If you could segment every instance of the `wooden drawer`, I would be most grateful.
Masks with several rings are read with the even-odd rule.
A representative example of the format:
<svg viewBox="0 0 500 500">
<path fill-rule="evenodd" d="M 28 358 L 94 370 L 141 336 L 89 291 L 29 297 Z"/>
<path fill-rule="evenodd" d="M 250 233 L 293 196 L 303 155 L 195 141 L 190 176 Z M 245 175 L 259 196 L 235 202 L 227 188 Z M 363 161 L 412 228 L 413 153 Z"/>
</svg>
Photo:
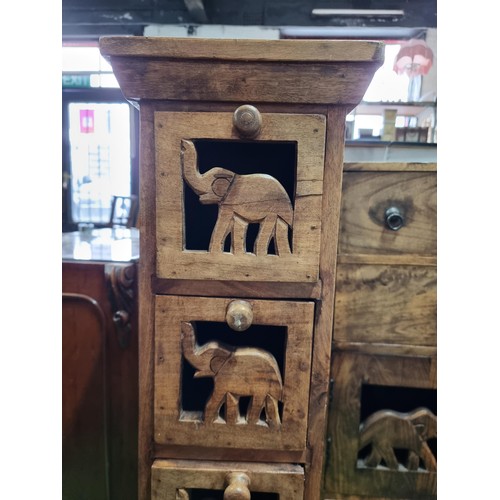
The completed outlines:
<svg viewBox="0 0 500 500">
<path fill-rule="evenodd" d="M 427 256 L 436 256 L 436 172 L 345 172 L 343 179 L 339 245 L 339 254 L 375 255 L 396 255 L 409 254 Z M 402 217 L 403 226 L 395 231 L 389 228 L 388 223 L 396 224 L 400 220 L 398 214 Z"/>
<path fill-rule="evenodd" d="M 435 498 L 437 474 L 436 469 L 437 424 L 436 379 L 436 355 L 422 355 L 418 357 L 377 355 L 335 350 L 333 357 L 333 396 L 329 416 L 327 463 L 325 477 L 325 498 L 351 498 L 350 495 L 374 498 Z"/>
<path fill-rule="evenodd" d="M 339 342 L 354 342 L 432 346 L 436 346 L 437 318 L 436 293 L 436 268 L 432 266 L 375 265 L 339 264 L 337 268 L 334 326 L 334 341 Z"/>
<path fill-rule="evenodd" d="M 250 493 L 252 500 L 303 500 L 304 482 L 304 471 L 301 466 L 288 464 L 281 464 L 229 462 L 209 462 L 178 460 L 156 460 L 152 467 L 152 500 L 219 500 L 237 498 L 250 498 Z"/>
<path fill-rule="evenodd" d="M 157 278 L 208 280 L 295 282 L 318 282 L 319 268 L 326 119 L 324 115 L 303 115 L 272 113 L 262 113 L 262 128 L 256 140 L 243 140 L 233 123 L 233 113 L 215 112 L 158 112 L 154 112 L 156 168 L 156 232 Z"/>
<path fill-rule="evenodd" d="M 215 450 L 227 449 L 299 451 L 305 450 L 307 425 L 314 309 L 314 302 L 304 302 L 252 300 L 244 301 L 216 298 L 165 296 L 156 296 L 154 399 L 154 440 L 161 445 L 211 448 Z M 229 327 L 233 318 L 240 318 L 239 306 L 250 306 L 252 318 L 247 329 L 238 332 Z"/>
</svg>

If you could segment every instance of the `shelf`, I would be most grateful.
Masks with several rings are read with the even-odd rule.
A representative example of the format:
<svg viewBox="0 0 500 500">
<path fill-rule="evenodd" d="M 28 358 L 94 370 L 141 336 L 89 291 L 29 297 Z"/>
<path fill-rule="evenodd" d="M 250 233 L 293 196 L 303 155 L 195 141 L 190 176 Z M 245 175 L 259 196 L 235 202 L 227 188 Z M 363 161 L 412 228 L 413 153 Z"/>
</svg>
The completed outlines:
<svg viewBox="0 0 500 500">
<path fill-rule="evenodd" d="M 372 102 L 362 101 L 350 114 L 377 115 L 383 115 L 385 109 L 395 109 L 398 111 L 398 115 L 405 116 L 416 116 L 418 115 L 427 109 L 437 107 L 437 102 L 430 101 L 426 102 Z"/>
</svg>

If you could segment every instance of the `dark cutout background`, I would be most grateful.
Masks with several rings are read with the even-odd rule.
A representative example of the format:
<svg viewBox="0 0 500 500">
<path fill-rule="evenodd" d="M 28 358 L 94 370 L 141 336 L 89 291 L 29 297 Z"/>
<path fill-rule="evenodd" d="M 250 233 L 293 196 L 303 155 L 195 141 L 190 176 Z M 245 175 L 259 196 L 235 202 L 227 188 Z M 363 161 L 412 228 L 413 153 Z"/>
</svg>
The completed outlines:
<svg viewBox="0 0 500 500">
<path fill-rule="evenodd" d="M 190 500 L 223 500 L 224 491 L 220 490 L 191 489 L 187 489 L 190 494 Z M 269 493 L 251 492 L 251 496 L 252 500 L 280 500 L 279 495 L 275 493 Z"/>
</svg>

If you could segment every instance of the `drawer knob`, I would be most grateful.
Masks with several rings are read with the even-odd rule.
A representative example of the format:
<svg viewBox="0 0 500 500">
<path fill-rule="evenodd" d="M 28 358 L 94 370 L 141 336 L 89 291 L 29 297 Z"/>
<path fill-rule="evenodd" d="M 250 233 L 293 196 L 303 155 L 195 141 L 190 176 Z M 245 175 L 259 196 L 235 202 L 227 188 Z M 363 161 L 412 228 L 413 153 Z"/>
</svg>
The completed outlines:
<svg viewBox="0 0 500 500">
<path fill-rule="evenodd" d="M 251 500 L 251 496 L 250 492 L 248 488 L 250 484 L 250 479 L 248 475 L 242 472 L 231 472 L 226 477 L 226 482 L 228 485 L 224 492 L 223 500 Z"/>
<path fill-rule="evenodd" d="M 396 207 L 389 207 L 385 212 L 385 224 L 388 229 L 395 231 L 399 230 L 404 224 L 404 218 L 400 210 Z"/>
<path fill-rule="evenodd" d="M 247 330 L 251 326 L 253 319 L 253 313 L 252 306 L 249 302 L 242 300 L 233 300 L 228 306 L 226 312 L 226 321 L 229 326 L 234 330 L 240 332 Z"/>
<path fill-rule="evenodd" d="M 233 123 L 241 136 L 247 138 L 255 138 L 260 132 L 262 124 L 262 118 L 258 109 L 250 105 L 242 105 L 235 110 L 233 117 Z"/>
</svg>

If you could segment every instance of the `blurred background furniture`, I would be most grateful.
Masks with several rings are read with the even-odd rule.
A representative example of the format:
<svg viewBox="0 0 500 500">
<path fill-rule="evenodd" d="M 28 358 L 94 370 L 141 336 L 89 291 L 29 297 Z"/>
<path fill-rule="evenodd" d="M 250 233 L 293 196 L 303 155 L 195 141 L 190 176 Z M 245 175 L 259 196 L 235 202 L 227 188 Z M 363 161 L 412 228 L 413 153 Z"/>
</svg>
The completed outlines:
<svg viewBox="0 0 500 500">
<path fill-rule="evenodd" d="M 138 210 L 138 197 L 134 194 L 129 196 L 112 196 L 111 210 L 109 222 L 102 224 L 97 223 L 93 225 L 96 227 L 113 227 L 120 226 L 128 228 L 135 227 L 137 222 Z"/>
<path fill-rule="evenodd" d="M 138 378 L 136 266 L 139 255 L 138 250 L 139 231 L 135 228 L 104 228 L 62 234 L 62 289 L 63 321 L 62 325 L 63 439 L 62 499 L 67 500 L 137 500 L 137 382 Z"/>
</svg>

